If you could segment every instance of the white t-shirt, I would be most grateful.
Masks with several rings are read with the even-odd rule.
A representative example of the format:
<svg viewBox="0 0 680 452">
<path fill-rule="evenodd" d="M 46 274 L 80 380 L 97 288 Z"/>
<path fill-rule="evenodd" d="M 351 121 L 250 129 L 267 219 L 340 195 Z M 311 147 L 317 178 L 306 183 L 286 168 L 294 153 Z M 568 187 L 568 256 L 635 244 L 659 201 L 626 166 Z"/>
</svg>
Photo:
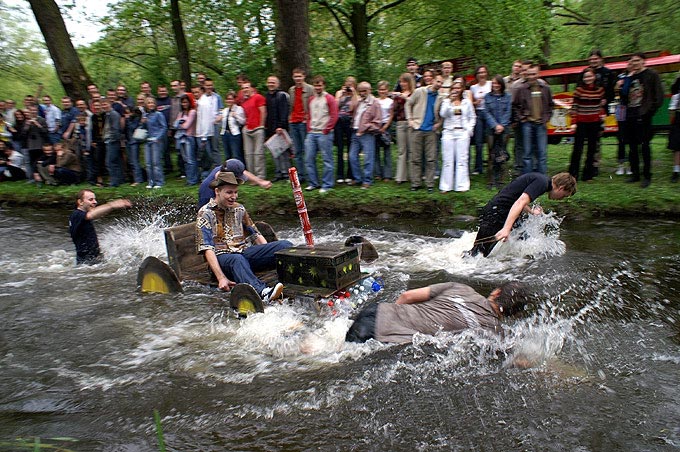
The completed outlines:
<svg viewBox="0 0 680 452">
<path fill-rule="evenodd" d="M 480 110 L 484 110 L 484 98 L 487 93 L 491 92 L 491 81 L 488 81 L 484 84 L 478 83 L 470 87 L 470 91 L 471 91 L 475 101 L 480 101 L 475 107 L 475 109 Z"/>
<path fill-rule="evenodd" d="M 378 103 L 380 104 L 381 112 L 381 123 L 384 124 L 388 121 L 391 114 L 392 108 L 394 102 L 392 98 L 387 97 L 384 99 L 378 99 Z"/>
</svg>

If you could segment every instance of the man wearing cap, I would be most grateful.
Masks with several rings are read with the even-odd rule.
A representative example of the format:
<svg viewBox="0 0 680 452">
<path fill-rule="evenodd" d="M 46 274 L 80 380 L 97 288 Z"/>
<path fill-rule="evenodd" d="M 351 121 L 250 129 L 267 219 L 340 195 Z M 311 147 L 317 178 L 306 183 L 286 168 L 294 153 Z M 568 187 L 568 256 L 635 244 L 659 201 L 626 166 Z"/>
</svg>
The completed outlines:
<svg viewBox="0 0 680 452">
<path fill-rule="evenodd" d="M 419 72 L 419 66 L 417 60 L 413 57 L 409 57 L 406 61 L 406 71 L 411 74 L 414 78 L 417 87 L 422 86 L 422 76 Z M 398 79 L 393 90 L 395 92 L 401 92 L 401 86 Z"/>
<path fill-rule="evenodd" d="M 200 186 L 199 191 L 199 199 L 198 208 L 199 208 L 206 204 L 214 195 L 214 189 L 210 188 L 210 183 L 216 178 L 218 173 L 222 171 L 233 172 L 236 176 L 238 178 L 244 181 L 268 190 L 272 186 L 272 182 L 258 177 L 245 169 L 245 165 L 238 159 L 228 159 L 220 166 L 215 167 L 203 181 Z"/>
<path fill-rule="evenodd" d="M 416 333 L 434 335 L 441 331 L 456 333 L 475 328 L 498 333 L 502 332 L 500 319 L 522 312 L 527 302 L 524 288 L 518 282 L 509 282 L 493 290 L 487 299 L 468 286 L 460 283 L 448 282 L 406 291 L 399 296 L 395 303 L 377 303 L 366 307 L 358 315 L 346 335 L 345 340 L 349 342 L 365 342 L 370 339 L 391 343 L 410 343 Z"/>
<path fill-rule="evenodd" d="M 237 202 L 238 194 L 238 186 L 244 182 L 232 172 L 219 172 L 216 177 L 210 184 L 210 188 L 214 189 L 214 197 L 199 210 L 196 223 L 197 253 L 203 254 L 211 270 L 217 279 L 219 289 L 228 291 L 238 283 L 248 283 L 261 295 L 263 301 L 268 302 L 281 296 L 284 286 L 279 282 L 273 287 L 267 287 L 265 283 L 256 276 L 253 272 L 268 270 L 275 267 L 275 252 L 292 247 L 291 242 L 283 240 L 270 243 L 261 235 L 243 205 Z"/>
</svg>

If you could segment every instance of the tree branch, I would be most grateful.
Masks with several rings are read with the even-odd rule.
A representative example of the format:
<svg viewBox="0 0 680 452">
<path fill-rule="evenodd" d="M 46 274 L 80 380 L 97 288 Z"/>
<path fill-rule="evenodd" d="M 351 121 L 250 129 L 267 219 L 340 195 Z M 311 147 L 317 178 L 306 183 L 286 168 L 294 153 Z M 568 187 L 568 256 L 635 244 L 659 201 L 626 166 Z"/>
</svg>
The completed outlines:
<svg viewBox="0 0 680 452">
<path fill-rule="evenodd" d="M 384 5 L 379 8 L 367 17 L 367 22 L 369 22 L 375 17 L 386 10 L 390 9 L 399 5 L 400 4 L 405 2 L 407 0 L 395 0 L 390 3 Z"/>
<path fill-rule="evenodd" d="M 200 59 L 192 59 L 192 61 L 203 66 L 208 69 L 212 70 L 220 76 L 224 76 L 224 70 L 220 67 L 214 64 L 204 60 Z"/>
<path fill-rule="evenodd" d="M 150 70 L 150 68 L 130 58 L 128 58 L 119 54 L 110 53 L 105 51 L 101 50 L 97 52 L 98 54 L 107 56 L 125 61 L 142 68 L 146 70 Z M 142 54 L 137 54 L 140 55 L 144 55 Z"/>
<path fill-rule="evenodd" d="M 334 8 L 325 0 L 313 0 L 314 2 L 319 4 L 327 8 L 333 16 L 338 24 L 343 34 L 346 36 L 350 43 L 353 43 L 354 38 L 346 29 L 341 20 L 337 14 Z M 348 16 L 344 13 L 345 17 Z M 342 10 L 339 11 L 342 13 Z"/>
<path fill-rule="evenodd" d="M 649 19 L 653 17 L 661 14 L 661 12 L 651 12 L 645 15 L 634 17 L 618 20 L 591 22 L 578 21 L 576 22 L 567 22 L 562 25 L 572 25 L 581 26 L 585 25 L 600 26 L 608 26 L 628 23 L 638 21 Z M 574 17 L 568 16 L 560 16 L 563 17 Z"/>
</svg>

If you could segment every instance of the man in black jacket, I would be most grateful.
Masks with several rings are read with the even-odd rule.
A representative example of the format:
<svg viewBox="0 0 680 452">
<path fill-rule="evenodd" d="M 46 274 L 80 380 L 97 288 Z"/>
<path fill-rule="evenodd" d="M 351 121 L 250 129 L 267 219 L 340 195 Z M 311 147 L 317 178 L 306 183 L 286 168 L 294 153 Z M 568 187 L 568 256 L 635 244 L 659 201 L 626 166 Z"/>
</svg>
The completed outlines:
<svg viewBox="0 0 680 452">
<path fill-rule="evenodd" d="M 629 159 L 631 167 L 632 175 L 626 182 L 632 183 L 641 181 L 640 186 L 645 189 L 651 182 L 651 153 L 650 142 L 652 138 L 652 118 L 663 102 L 663 88 L 658 72 L 645 67 L 645 56 L 641 53 L 636 53 L 628 60 L 631 70 L 629 90 L 623 93 L 622 101 L 626 106 L 626 120 L 630 148 Z M 640 176 L 638 145 L 641 149 L 643 163 L 642 180 Z"/>
<path fill-rule="evenodd" d="M 268 90 L 265 96 L 266 102 L 265 141 L 276 134 L 282 134 L 288 131 L 288 126 L 289 104 L 288 95 L 283 91 L 279 89 L 280 85 L 280 81 L 278 77 L 272 75 L 267 78 L 267 86 Z M 275 168 L 275 176 L 273 181 L 284 180 L 288 180 L 288 170 L 290 167 L 290 161 L 288 152 L 283 152 L 279 156 L 274 158 Z"/>
</svg>

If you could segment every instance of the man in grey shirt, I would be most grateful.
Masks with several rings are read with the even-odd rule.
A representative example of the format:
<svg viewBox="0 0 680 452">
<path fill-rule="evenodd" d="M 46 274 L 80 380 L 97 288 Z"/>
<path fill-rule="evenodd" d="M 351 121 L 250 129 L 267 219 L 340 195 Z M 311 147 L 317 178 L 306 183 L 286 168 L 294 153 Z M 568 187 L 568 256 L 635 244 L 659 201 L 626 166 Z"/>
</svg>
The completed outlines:
<svg viewBox="0 0 680 452">
<path fill-rule="evenodd" d="M 528 299 L 520 283 L 514 282 L 507 283 L 493 290 L 487 299 L 466 285 L 453 282 L 437 284 L 404 292 L 394 303 L 378 303 L 367 307 L 360 312 L 347 334 L 345 340 L 351 342 L 364 342 L 370 339 L 391 343 L 410 343 L 416 333 L 433 335 L 440 331 L 459 332 L 470 328 L 474 329 L 478 328 L 500 333 L 500 319 L 522 311 Z"/>
</svg>

